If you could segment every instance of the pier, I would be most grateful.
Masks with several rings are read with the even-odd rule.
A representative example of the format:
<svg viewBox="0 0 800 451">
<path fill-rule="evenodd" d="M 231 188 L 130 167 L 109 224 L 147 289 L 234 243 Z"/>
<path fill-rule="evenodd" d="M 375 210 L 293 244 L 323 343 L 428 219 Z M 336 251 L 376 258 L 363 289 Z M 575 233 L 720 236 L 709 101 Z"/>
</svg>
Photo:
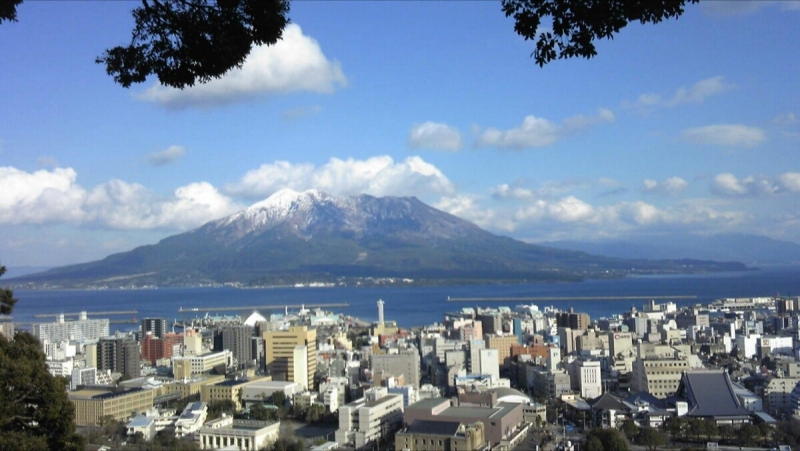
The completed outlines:
<svg viewBox="0 0 800 451">
<path fill-rule="evenodd" d="M 315 308 L 328 308 L 349 307 L 349 303 L 323 303 L 319 304 L 301 304 L 279 305 L 246 306 L 214 307 L 203 307 L 187 308 L 181 307 L 178 311 L 179 313 L 200 312 L 213 312 L 236 311 L 255 310 L 278 309 L 297 309 L 304 308 L 308 309 Z"/>
<path fill-rule="evenodd" d="M 679 295 L 657 296 L 644 296 L 554 296 L 532 297 L 484 297 L 464 298 L 448 297 L 446 302 L 540 302 L 563 301 L 610 301 L 617 300 L 621 301 L 634 300 L 673 300 L 696 299 L 697 295 Z"/>
</svg>

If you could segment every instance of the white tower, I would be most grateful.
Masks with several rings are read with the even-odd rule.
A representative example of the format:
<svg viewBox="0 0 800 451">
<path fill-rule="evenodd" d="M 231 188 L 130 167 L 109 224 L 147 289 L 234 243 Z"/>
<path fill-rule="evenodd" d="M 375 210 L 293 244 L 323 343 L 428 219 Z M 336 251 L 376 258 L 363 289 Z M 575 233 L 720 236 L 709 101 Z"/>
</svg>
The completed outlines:
<svg viewBox="0 0 800 451">
<path fill-rule="evenodd" d="M 384 300 L 383 302 L 380 298 L 378 302 L 377 300 L 378 312 L 378 324 L 383 326 L 384 322 Z"/>
</svg>

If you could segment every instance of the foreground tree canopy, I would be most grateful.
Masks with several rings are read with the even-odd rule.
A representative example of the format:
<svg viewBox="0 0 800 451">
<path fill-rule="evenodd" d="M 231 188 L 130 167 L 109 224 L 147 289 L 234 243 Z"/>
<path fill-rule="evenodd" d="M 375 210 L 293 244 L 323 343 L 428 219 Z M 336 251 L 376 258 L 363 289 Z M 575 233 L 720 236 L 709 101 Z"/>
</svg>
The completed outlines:
<svg viewBox="0 0 800 451">
<path fill-rule="evenodd" d="M 143 0 L 132 12 L 135 22 L 130 45 L 109 48 L 95 61 L 105 65 L 107 73 L 125 88 L 144 82 L 149 75 L 156 75 L 161 85 L 182 88 L 221 77 L 230 70 L 241 66 L 254 45 L 273 45 L 280 39 L 288 22 L 289 0 Z M 515 31 L 527 40 L 536 40 L 536 48 L 532 55 L 540 67 L 556 59 L 576 57 L 590 58 L 598 54 L 594 42 L 600 39 L 610 39 L 630 22 L 656 23 L 683 15 L 685 5 L 700 0 L 501 0 L 502 12 L 515 20 Z M 0 21 L 17 21 L 17 7 L 23 0 L 2 0 L 0 4 Z M 541 32 L 542 24 L 545 29 L 551 20 L 553 29 Z"/>
<path fill-rule="evenodd" d="M 36 450 L 41 449 L 78 450 L 83 448 L 83 439 L 75 433 L 74 416 L 74 409 L 67 396 L 66 389 L 67 379 L 53 377 L 48 371 L 45 354 L 42 350 L 39 340 L 29 333 L 18 333 L 10 340 L 0 333 L 0 407 L 0 450 L 15 449 Z M 7 289 L 2 289 L 2 314 L 11 313 L 15 300 L 11 291 Z M 5 267 L 0 266 L 0 276 L 5 272 Z"/>
</svg>

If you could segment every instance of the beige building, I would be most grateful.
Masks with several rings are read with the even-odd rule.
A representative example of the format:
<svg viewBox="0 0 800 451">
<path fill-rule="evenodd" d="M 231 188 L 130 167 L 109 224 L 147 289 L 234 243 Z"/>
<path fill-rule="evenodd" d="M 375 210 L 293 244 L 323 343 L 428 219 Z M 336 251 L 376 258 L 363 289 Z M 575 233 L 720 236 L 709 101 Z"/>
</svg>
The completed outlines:
<svg viewBox="0 0 800 451">
<path fill-rule="evenodd" d="M 117 391 L 92 389 L 86 389 L 69 392 L 68 397 L 75 409 L 75 424 L 79 426 L 96 426 L 101 418 L 109 416 L 117 420 L 125 421 L 139 413 L 147 411 L 153 407 L 154 391 L 135 388 L 133 389 Z"/>
<path fill-rule="evenodd" d="M 270 375 L 276 380 L 299 382 L 295 376 L 295 368 L 302 368 L 302 365 L 295 365 L 295 349 L 299 346 L 306 346 L 306 385 L 310 391 L 314 386 L 314 378 L 316 371 L 317 356 L 316 335 L 316 329 L 309 329 L 305 326 L 291 326 L 288 331 L 272 331 L 264 332 L 263 336 L 266 355 L 266 364 Z"/>
<path fill-rule="evenodd" d="M 638 358 L 633 362 L 632 377 L 632 392 L 636 392 L 645 391 L 657 398 L 663 399 L 674 394 L 677 389 L 681 379 L 682 373 L 691 369 L 689 362 L 683 358 L 652 357 L 650 358 Z"/>
<path fill-rule="evenodd" d="M 793 390 L 800 382 L 800 378 L 796 377 L 788 377 L 786 378 L 772 378 L 764 387 L 764 393 L 763 398 L 765 402 L 765 410 L 772 415 L 776 415 L 791 411 L 791 395 Z"/>
<path fill-rule="evenodd" d="M 478 422 L 470 424 L 466 422 L 443 422 L 418 420 L 404 430 L 399 432 L 395 436 L 395 450 L 423 451 L 480 450 L 487 446 L 484 423 Z"/>
<path fill-rule="evenodd" d="M 240 410 L 243 408 L 242 403 L 242 391 L 247 385 L 263 380 L 260 378 L 255 380 L 226 380 L 212 384 L 206 384 L 201 387 L 201 401 L 210 404 L 217 402 L 230 401 L 235 405 L 236 410 Z"/>
<path fill-rule="evenodd" d="M 212 384 L 226 380 L 224 375 L 213 375 L 211 376 L 196 376 L 192 378 L 164 382 L 163 389 L 164 394 L 180 393 L 181 399 L 197 394 L 201 394 L 201 387 L 208 384 Z"/>
<path fill-rule="evenodd" d="M 519 345 L 518 338 L 514 335 L 491 335 L 487 334 L 485 337 L 485 349 L 496 349 L 498 352 L 498 360 L 501 366 L 506 366 L 510 364 L 511 349 L 512 345 Z"/>
<path fill-rule="evenodd" d="M 339 429 L 335 432 L 336 441 L 341 445 L 350 445 L 358 449 L 375 442 L 381 438 L 391 436 L 403 424 L 403 395 L 388 394 L 387 388 L 380 387 L 367 390 L 364 398 L 340 407 L 339 412 Z"/>
<path fill-rule="evenodd" d="M 181 356 L 173 357 L 173 374 L 175 379 L 188 379 L 195 375 L 206 373 L 212 371 L 215 367 L 222 366 L 226 368 L 232 366 L 233 362 L 232 352 L 228 350 L 196 356 Z"/>
<path fill-rule="evenodd" d="M 228 416 L 224 416 L 215 420 L 210 421 L 196 432 L 198 443 L 201 449 L 235 449 L 253 451 L 264 449 L 277 440 L 279 436 L 280 422 L 273 423 L 251 420 L 236 420 Z"/>
</svg>

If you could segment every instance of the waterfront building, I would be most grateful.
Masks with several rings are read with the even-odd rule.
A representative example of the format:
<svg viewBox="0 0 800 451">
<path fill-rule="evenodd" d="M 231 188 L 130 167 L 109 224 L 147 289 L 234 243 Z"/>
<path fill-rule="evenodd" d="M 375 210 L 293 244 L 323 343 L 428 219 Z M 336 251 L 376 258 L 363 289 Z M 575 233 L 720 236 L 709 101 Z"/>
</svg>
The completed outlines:
<svg viewBox="0 0 800 451">
<path fill-rule="evenodd" d="M 80 341 L 97 340 L 110 334 L 109 329 L 110 319 L 88 319 L 87 312 L 83 311 L 79 315 L 77 320 L 66 321 L 63 314 L 58 315 L 56 322 L 50 323 L 41 323 L 33 324 L 32 329 L 32 334 L 41 341 L 48 340 L 51 342 L 57 342 L 73 340 Z"/>
<path fill-rule="evenodd" d="M 316 371 L 317 356 L 316 329 L 309 329 L 305 326 L 291 326 L 288 330 L 263 332 L 263 336 L 265 349 L 267 370 L 274 380 L 281 380 L 297 382 L 302 382 L 300 378 L 305 380 L 304 386 L 310 389 L 314 388 L 314 378 Z M 295 369 L 302 369 L 301 362 L 295 362 L 296 359 L 305 359 L 305 373 L 298 378 L 295 374 Z M 297 346 L 305 346 L 305 352 L 302 356 L 296 352 Z"/>
<path fill-rule="evenodd" d="M 342 445 L 353 446 L 358 449 L 371 445 L 380 439 L 393 435 L 395 431 L 399 429 L 403 421 L 403 399 L 402 395 L 389 394 L 387 389 L 382 387 L 376 387 L 365 391 L 365 397 L 339 408 L 339 429 L 335 432 L 336 442 Z"/>
</svg>

